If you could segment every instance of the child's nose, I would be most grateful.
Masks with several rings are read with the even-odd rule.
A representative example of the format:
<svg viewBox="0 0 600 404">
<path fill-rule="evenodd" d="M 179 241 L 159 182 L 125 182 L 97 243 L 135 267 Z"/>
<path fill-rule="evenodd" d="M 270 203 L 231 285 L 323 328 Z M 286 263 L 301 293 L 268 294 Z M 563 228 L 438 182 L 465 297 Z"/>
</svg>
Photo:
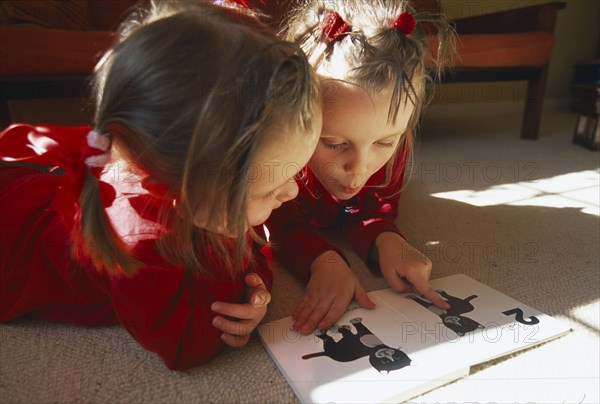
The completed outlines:
<svg viewBox="0 0 600 404">
<path fill-rule="evenodd" d="M 356 152 L 351 155 L 349 159 L 344 166 L 346 173 L 352 175 L 356 176 L 363 175 L 368 173 L 368 168 L 369 164 L 368 153 L 364 152 Z"/>
<path fill-rule="evenodd" d="M 284 184 L 277 196 L 277 199 L 282 203 L 294 199 L 298 195 L 299 189 L 297 184 L 294 180 L 290 180 Z"/>
</svg>

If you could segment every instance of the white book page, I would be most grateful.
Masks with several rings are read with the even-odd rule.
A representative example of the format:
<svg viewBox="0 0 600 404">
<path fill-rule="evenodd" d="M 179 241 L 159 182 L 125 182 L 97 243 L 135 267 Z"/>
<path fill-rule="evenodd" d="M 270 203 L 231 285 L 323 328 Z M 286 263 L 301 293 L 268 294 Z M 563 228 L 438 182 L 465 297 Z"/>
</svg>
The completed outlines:
<svg viewBox="0 0 600 404">
<path fill-rule="evenodd" d="M 452 307 L 445 312 L 416 294 L 398 294 L 389 289 L 370 292 L 369 296 L 378 306 L 373 310 L 363 309 L 353 302 L 333 329 L 303 336 L 293 329 L 291 316 L 259 326 L 259 334 L 272 357 L 302 402 L 370 403 L 406 400 L 459 378 L 467 375 L 470 366 L 529 347 L 563 334 L 570 329 L 558 321 L 466 276 L 460 274 L 432 281 L 432 287 L 440 292 Z"/>
</svg>

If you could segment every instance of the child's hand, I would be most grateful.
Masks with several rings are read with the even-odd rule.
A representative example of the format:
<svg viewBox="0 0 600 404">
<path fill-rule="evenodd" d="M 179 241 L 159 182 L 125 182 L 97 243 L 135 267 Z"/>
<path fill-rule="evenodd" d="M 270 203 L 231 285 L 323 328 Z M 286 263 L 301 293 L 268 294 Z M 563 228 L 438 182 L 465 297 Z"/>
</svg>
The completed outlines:
<svg viewBox="0 0 600 404">
<path fill-rule="evenodd" d="M 449 309 L 450 305 L 429 285 L 429 280 L 432 268 L 432 264 L 428 257 L 412 246 L 398 234 L 390 232 L 384 232 L 377 237 L 375 244 L 377 249 L 379 262 L 382 274 L 392 289 L 397 292 L 406 292 L 411 291 L 418 292 L 437 306 L 444 309 Z"/>
<path fill-rule="evenodd" d="M 319 256 L 313 263 L 311 269 L 312 274 L 303 296 L 293 312 L 294 328 L 304 335 L 310 334 L 317 328 L 326 329 L 332 326 L 342 315 L 353 298 L 363 307 L 371 309 L 376 306 L 369 298 L 354 273 L 338 253 L 334 251 L 327 251 Z"/>
<path fill-rule="evenodd" d="M 248 343 L 251 334 L 266 314 L 268 304 L 271 300 L 271 296 L 266 287 L 261 277 L 253 272 L 245 276 L 247 288 L 248 303 L 240 304 L 217 302 L 213 303 L 211 309 L 222 316 L 216 316 L 213 320 L 213 326 L 222 331 L 223 331 L 222 338 L 225 343 L 230 346 L 236 348 L 242 347 Z M 230 317 L 228 319 L 223 316 Z"/>
</svg>

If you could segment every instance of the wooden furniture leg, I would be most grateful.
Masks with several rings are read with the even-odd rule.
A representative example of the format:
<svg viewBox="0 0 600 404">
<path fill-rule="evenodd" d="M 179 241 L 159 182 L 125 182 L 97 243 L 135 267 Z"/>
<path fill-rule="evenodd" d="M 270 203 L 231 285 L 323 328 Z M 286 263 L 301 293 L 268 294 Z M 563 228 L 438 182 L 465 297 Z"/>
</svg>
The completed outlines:
<svg viewBox="0 0 600 404">
<path fill-rule="evenodd" d="M 521 137 L 523 139 L 537 140 L 541 123 L 541 119 L 543 110 L 544 97 L 548 71 L 548 67 L 547 66 L 540 70 L 539 74 L 533 77 L 528 80 L 527 91 L 525 103 L 525 107 L 522 124 Z"/>
</svg>

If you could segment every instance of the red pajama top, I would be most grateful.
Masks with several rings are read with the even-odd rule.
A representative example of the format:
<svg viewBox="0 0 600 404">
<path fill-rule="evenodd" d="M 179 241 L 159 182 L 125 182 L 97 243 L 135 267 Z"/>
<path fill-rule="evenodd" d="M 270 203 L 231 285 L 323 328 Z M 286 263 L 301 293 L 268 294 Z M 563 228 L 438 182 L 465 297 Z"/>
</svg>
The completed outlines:
<svg viewBox="0 0 600 404">
<path fill-rule="evenodd" d="M 214 301 L 241 303 L 246 302 L 244 273 L 257 272 L 271 289 L 272 275 L 257 245 L 252 246 L 257 261 L 234 279 L 223 275 L 222 264 L 208 249 L 203 259 L 213 270 L 210 275 L 201 275 L 172 265 L 159 255 L 156 244 L 161 230 L 157 216 L 166 201 L 132 174 L 114 172 L 116 165 L 106 167 L 102 179 L 114 187 L 117 196 L 106 212 L 116 232 L 132 250 L 135 257 L 142 260 L 144 265 L 135 276 L 114 275 L 94 269 L 90 261 L 76 262 L 71 255 L 71 232 L 74 225 L 74 216 L 61 213 L 54 208 L 58 190 L 62 187 L 61 176 L 40 172 L 24 167 L 0 166 L 0 321 L 5 322 L 27 315 L 40 319 L 91 325 L 121 324 L 145 349 L 157 353 L 170 369 L 185 369 L 207 361 L 224 347 L 220 331 L 210 324 L 215 315 L 210 309 Z M 52 136 L 68 130 L 72 139 L 87 135 L 91 128 L 34 127 L 27 125 L 14 125 L 0 134 L 0 156 L 10 155 L 11 137 L 24 132 Z"/>
<path fill-rule="evenodd" d="M 385 185 L 385 167 L 376 172 L 358 194 L 349 200 L 345 201 L 338 200 L 326 190 L 308 167 L 305 180 L 297 179 L 299 194 L 294 200 L 285 203 L 272 213 L 266 224 L 270 232 L 270 240 L 273 244 L 273 256 L 283 267 L 291 271 L 304 280 L 308 280 L 312 263 L 320 255 L 329 250 L 335 250 L 345 259 L 343 252 L 319 234 L 322 230 L 333 229 L 341 232 L 347 239 L 352 248 L 373 273 L 381 273 L 377 261 L 368 259 L 374 242 L 378 235 L 387 231 L 401 234 L 395 222 L 397 216 L 399 199 L 407 162 L 408 150 L 403 148 L 397 153 L 392 169 L 391 180 Z"/>
</svg>

